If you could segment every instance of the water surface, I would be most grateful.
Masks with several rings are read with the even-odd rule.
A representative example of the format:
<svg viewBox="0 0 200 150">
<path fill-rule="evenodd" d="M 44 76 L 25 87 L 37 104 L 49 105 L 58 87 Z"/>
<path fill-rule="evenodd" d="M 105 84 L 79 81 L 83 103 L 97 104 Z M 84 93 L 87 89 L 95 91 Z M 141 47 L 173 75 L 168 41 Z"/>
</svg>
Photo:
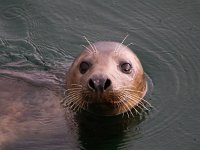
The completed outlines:
<svg viewBox="0 0 200 150">
<path fill-rule="evenodd" d="M 172 150 L 176 149 L 189 150 L 199 150 L 200 142 L 199 112 L 200 104 L 199 84 L 200 52 L 200 2 L 196 0 L 184 1 L 186 0 L 150 1 L 124 0 L 100 1 L 94 0 L 60 1 L 46 0 L 40 1 L 20 0 L 16 1 L 10 0 L 4 1 L 0 0 L 0 7 L 0 127 L 0 148 L 4 150 L 28 149 L 32 150 L 43 149 L 55 150 L 60 149 L 122 149 L 137 149 Z M 87 45 L 83 35 L 93 42 L 101 40 L 105 40 L 121 42 L 128 33 L 129 36 L 124 44 L 134 43 L 129 47 L 139 56 L 146 73 L 152 81 L 153 87 L 150 93 L 146 98 L 155 108 L 141 120 L 118 118 L 102 118 L 87 116 L 77 116 L 69 110 L 64 111 L 59 102 L 62 97 L 65 71 L 78 53 L 84 48 L 80 45 Z"/>
</svg>

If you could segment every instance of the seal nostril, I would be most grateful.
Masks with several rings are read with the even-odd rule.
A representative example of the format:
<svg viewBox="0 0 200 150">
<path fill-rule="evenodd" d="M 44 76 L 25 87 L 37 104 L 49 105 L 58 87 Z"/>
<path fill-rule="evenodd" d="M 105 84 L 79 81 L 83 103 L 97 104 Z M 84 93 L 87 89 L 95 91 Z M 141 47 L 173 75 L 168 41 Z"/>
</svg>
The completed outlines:
<svg viewBox="0 0 200 150">
<path fill-rule="evenodd" d="M 111 84 L 111 80 L 109 79 L 100 78 L 96 78 L 92 77 L 94 78 L 89 79 L 88 83 L 88 87 L 93 90 L 97 92 L 102 92 L 108 88 Z"/>
<path fill-rule="evenodd" d="M 89 83 L 89 87 L 95 90 L 95 86 L 93 81 L 94 80 L 90 79 L 88 85 Z"/>
<path fill-rule="evenodd" d="M 104 90 L 106 90 L 111 84 L 111 80 L 109 79 L 107 79 L 104 86 Z"/>
</svg>

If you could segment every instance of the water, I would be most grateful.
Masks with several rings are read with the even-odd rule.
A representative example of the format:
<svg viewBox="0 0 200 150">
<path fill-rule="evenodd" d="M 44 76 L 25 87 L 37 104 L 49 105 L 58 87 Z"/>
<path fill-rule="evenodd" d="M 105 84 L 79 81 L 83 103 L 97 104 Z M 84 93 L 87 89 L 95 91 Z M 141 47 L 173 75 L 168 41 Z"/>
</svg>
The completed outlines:
<svg viewBox="0 0 200 150">
<path fill-rule="evenodd" d="M 105 1 L 90 0 L 80 1 L 65 0 L 54 1 L 47 0 L 39 1 L 17 0 L 0 0 L 0 121 L 0 148 L 4 150 L 28 149 L 32 150 L 39 149 L 47 149 L 51 150 L 62 149 L 121 149 L 137 149 L 172 150 L 176 149 L 189 150 L 199 150 L 200 142 L 199 112 L 200 104 L 199 84 L 200 52 L 200 2 L 196 0 L 142 1 L 119 0 Z M 143 120 L 115 118 L 103 118 L 75 116 L 70 110 L 64 111 L 60 106 L 59 102 L 62 97 L 65 71 L 77 54 L 83 49 L 81 45 L 88 45 L 82 36 L 87 36 L 91 41 L 108 40 L 120 42 L 128 34 L 130 35 L 124 44 L 134 43 L 130 47 L 139 57 L 146 73 L 152 81 L 153 85 L 152 91 L 147 99 L 156 109 L 152 110 Z"/>
</svg>

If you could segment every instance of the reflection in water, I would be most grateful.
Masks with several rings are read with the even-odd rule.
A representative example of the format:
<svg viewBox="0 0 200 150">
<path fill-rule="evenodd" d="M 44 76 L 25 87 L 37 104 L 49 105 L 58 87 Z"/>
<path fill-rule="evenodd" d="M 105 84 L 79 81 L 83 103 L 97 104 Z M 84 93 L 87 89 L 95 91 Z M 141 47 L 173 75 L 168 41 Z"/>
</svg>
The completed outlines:
<svg viewBox="0 0 200 150">
<path fill-rule="evenodd" d="M 124 141 L 123 141 L 127 131 L 131 126 L 133 133 L 131 134 L 139 136 L 140 134 L 140 130 L 138 124 L 145 118 L 141 119 L 138 115 L 134 118 L 130 118 L 124 117 L 121 115 L 114 117 L 105 117 L 95 116 L 91 114 L 85 113 L 87 112 L 82 112 L 82 113 L 76 116 L 77 124 L 78 122 L 79 140 L 80 140 L 83 147 L 83 149 L 92 150 L 96 149 L 97 150 L 109 149 L 112 150 L 117 149 L 123 147 Z"/>
</svg>

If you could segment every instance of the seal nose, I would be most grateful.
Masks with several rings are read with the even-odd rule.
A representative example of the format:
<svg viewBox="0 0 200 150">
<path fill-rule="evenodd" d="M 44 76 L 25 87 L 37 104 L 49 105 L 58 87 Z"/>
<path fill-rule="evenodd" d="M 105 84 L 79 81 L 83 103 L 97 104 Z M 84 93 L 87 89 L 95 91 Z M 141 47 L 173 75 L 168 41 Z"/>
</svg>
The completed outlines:
<svg viewBox="0 0 200 150">
<path fill-rule="evenodd" d="M 97 92 L 102 92 L 109 88 L 111 85 L 111 80 L 107 78 L 101 77 L 95 77 L 97 76 L 90 78 L 88 84 L 89 88 L 96 91 Z"/>
</svg>

